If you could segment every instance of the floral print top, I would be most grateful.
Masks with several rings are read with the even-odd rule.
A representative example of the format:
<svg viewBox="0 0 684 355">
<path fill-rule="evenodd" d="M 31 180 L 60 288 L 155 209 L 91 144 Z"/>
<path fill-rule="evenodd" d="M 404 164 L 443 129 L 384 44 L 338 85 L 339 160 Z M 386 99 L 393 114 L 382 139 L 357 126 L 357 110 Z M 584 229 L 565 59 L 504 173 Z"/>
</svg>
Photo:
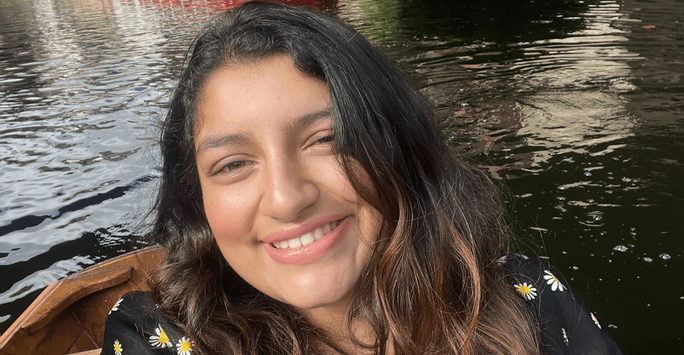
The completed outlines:
<svg viewBox="0 0 684 355">
<path fill-rule="evenodd" d="M 508 280 L 517 293 L 523 298 L 536 316 L 541 330 L 541 341 L 544 354 L 554 355 L 559 354 L 599 354 L 622 355 L 621 350 L 604 330 L 596 317 L 587 304 L 578 293 L 571 289 L 558 273 L 545 262 L 535 257 L 530 257 L 520 254 L 511 254 L 496 260 L 509 273 Z"/>
<path fill-rule="evenodd" d="M 512 287 L 525 301 L 537 318 L 541 331 L 542 352 L 549 355 L 600 354 L 621 355 L 622 353 L 617 345 L 602 328 L 597 318 L 579 294 L 572 290 L 556 271 L 538 258 L 517 254 L 513 254 L 496 259 L 497 263 L 508 272 L 507 278 Z M 115 304 L 106 320 L 104 344 L 101 355 L 117 355 L 140 354 L 193 355 L 193 343 L 173 322 L 156 311 L 156 307 L 149 293 L 138 291 L 126 295 Z"/>
<path fill-rule="evenodd" d="M 105 332 L 104 345 L 100 355 L 155 354 L 180 355 L 192 355 L 193 350 L 191 340 L 181 332 L 179 328 L 167 318 L 156 312 L 156 307 L 149 293 L 140 291 L 136 291 L 126 295 L 117 302 L 110 312 L 105 325 Z"/>
</svg>

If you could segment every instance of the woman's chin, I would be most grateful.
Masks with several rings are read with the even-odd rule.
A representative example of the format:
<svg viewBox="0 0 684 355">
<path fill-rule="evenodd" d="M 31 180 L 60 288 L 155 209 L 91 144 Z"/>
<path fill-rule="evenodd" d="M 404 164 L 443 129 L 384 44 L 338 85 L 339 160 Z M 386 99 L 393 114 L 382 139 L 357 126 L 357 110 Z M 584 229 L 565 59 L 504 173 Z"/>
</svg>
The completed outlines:
<svg viewBox="0 0 684 355">
<path fill-rule="evenodd" d="M 327 309 L 333 312 L 337 309 L 346 309 L 350 298 L 353 293 L 354 283 L 339 278 L 331 277 L 324 280 L 310 279 L 303 281 L 290 283 L 288 288 L 275 299 L 288 304 L 300 310 L 304 313 L 315 310 L 323 310 Z"/>
</svg>

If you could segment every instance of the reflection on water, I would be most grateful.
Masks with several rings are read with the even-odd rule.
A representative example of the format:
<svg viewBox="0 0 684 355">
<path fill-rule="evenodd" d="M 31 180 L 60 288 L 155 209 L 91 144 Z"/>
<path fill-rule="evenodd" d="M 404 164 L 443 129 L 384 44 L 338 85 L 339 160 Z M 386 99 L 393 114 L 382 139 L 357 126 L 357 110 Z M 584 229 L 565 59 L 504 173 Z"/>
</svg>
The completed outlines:
<svg viewBox="0 0 684 355">
<path fill-rule="evenodd" d="M 526 60 L 519 66 L 514 64 L 511 69 L 520 72 L 512 77 L 521 84 L 521 90 L 534 93 L 519 101 L 523 127 L 516 134 L 524 138 L 526 146 L 535 147 L 535 152 L 530 159 L 530 166 L 540 167 L 553 156 L 570 152 L 585 154 L 607 154 L 625 145 L 612 143 L 632 135 L 637 120 L 625 108 L 625 99 L 620 95 L 634 89 L 633 78 L 628 62 L 643 59 L 621 46 L 627 39 L 623 31 L 612 27 L 611 23 L 627 16 L 620 13 L 620 7 L 615 1 L 606 1 L 596 5 L 589 5 L 588 10 L 580 15 L 584 20 L 586 28 L 570 33 L 567 37 L 538 41 L 522 46 Z M 601 150 L 591 149 L 600 146 Z"/>
<path fill-rule="evenodd" d="M 215 12 L 211 9 L 198 11 L 193 8 L 183 14 L 183 32 L 168 27 L 174 7 L 153 11 L 141 2 L 100 2 L 35 0 L 24 2 L 3 2 L 0 8 L 2 27 L 0 34 L 0 151 L 1 170 L 0 205 L 0 266 L 4 281 L 0 287 L 0 315 L 16 317 L 18 310 L 28 305 L 35 293 L 56 280 L 105 258 L 129 250 L 143 216 L 151 206 L 157 173 L 154 145 L 155 121 L 164 113 L 163 104 L 172 85 L 172 71 L 179 67 L 189 41 L 203 21 Z M 190 15 L 202 16 L 192 22 Z"/>
<path fill-rule="evenodd" d="M 586 26 L 569 32 L 563 37 L 545 38 L 528 42 L 506 43 L 486 41 L 464 44 L 460 38 L 428 41 L 428 45 L 441 47 L 410 57 L 409 62 L 415 65 L 427 84 L 424 90 L 439 104 L 442 115 L 448 123 L 455 119 L 458 129 L 453 132 L 453 139 L 462 141 L 469 136 L 467 149 L 477 152 L 504 151 L 509 162 L 505 165 L 515 168 L 539 168 L 552 156 L 569 152 L 588 153 L 590 148 L 631 136 L 637 119 L 626 110 L 623 94 L 634 89 L 629 62 L 644 59 L 621 46 L 627 40 L 622 31 L 611 27 L 610 23 L 624 16 L 615 2 L 604 2 L 596 5 L 591 5 L 571 19 L 581 18 Z M 593 149 L 592 154 L 605 154 L 621 146 L 608 144 L 601 153 Z"/>
<path fill-rule="evenodd" d="M 684 131 L 684 61 L 684 15 L 677 0 L 636 1 L 600 0 L 541 2 L 390 0 L 329 1 L 289 0 L 332 12 L 351 23 L 396 60 L 434 104 L 444 136 L 456 152 L 482 166 L 510 192 L 509 203 L 521 249 L 546 255 L 589 300 L 601 320 L 628 354 L 657 349 L 664 353 L 684 343 L 678 325 L 684 311 L 684 292 L 673 284 L 683 266 L 681 213 L 684 193 L 678 178 L 684 173 L 681 136 Z M 133 240 L 147 229 L 140 226 L 153 200 L 158 173 L 155 124 L 160 117 L 188 44 L 202 24 L 216 13 L 241 1 L 111 0 L 36 0 L 0 2 L 0 195 L 0 329 L 4 329 L 45 285 L 101 260 L 134 248 Z M 644 321 L 653 326 L 643 330 Z"/>
</svg>

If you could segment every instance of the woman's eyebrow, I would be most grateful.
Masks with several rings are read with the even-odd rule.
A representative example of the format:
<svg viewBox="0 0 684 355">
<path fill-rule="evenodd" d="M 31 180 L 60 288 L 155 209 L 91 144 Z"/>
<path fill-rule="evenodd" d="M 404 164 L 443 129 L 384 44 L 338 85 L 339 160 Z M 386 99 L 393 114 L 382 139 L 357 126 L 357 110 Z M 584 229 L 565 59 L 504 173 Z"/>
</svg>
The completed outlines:
<svg viewBox="0 0 684 355">
<path fill-rule="evenodd" d="M 198 156 L 202 154 L 205 150 L 222 146 L 238 144 L 245 143 L 248 139 L 245 135 L 239 134 L 228 134 L 230 135 L 216 136 L 210 136 L 203 139 L 201 141 L 197 147 L 195 155 Z"/>
<path fill-rule="evenodd" d="M 306 114 L 299 117 L 292 123 L 287 125 L 287 129 L 291 131 L 295 131 L 302 128 L 306 127 L 321 119 L 331 117 L 331 110 L 329 106 L 326 108 L 309 113 Z"/>
<path fill-rule="evenodd" d="M 208 149 L 237 144 L 243 144 L 248 141 L 248 137 L 242 134 L 227 134 L 229 135 L 217 136 L 210 136 L 202 139 L 197 147 L 195 155 L 198 156 Z M 294 122 L 287 125 L 286 129 L 290 131 L 295 131 L 312 124 L 318 120 L 332 116 L 330 107 L 326 107 L 326 108 L 302 115 L 302 116 L 296 118 Z"/>
</svg>

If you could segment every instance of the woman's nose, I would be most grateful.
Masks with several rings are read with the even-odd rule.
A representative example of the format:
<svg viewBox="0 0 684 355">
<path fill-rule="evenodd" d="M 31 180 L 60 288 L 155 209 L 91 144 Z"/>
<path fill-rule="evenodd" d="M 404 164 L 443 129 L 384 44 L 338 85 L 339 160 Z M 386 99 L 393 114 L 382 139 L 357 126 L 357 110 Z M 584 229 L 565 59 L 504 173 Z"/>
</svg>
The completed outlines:
<svg viewBox="0 0 684 355">
<path fill-rule="evenodd" d="M 284 158 L 266 165 L 268 165 L 264 171 L 265 175 L 263 180 L 265 184 L 261 205 L 262 212 L 266 215 L 277 220 L 289 222 L 297 220 L 305 209 L 315 204 L 319 197 L 319 188 L 311 178 L 310 172 L 296 159 L 288 159 Z"/>
</svg>

